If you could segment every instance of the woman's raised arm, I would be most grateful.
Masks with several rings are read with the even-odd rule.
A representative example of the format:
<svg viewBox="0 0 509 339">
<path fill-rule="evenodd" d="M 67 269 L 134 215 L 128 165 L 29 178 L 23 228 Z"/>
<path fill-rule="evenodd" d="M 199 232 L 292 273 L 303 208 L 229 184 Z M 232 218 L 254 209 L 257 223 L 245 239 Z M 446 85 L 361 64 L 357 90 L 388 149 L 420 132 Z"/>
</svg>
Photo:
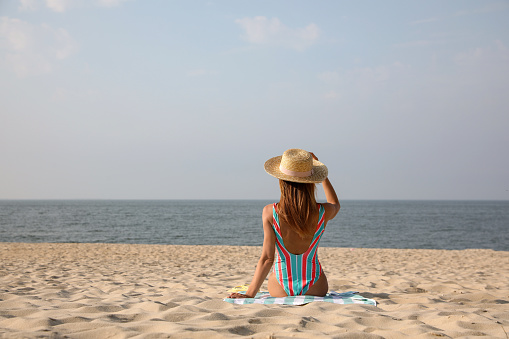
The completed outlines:
<svg viewBox="0 0 509 339">
<path fill-rule="evenodd" d="M 336 216 L 340 209 L 340 205 L 339 200 L 335 191 L 329 179 L 327 177 L 322 183 L 322 184 L 327 202 L 324 206 L 326 215 L 326 220 L 332 219 Z M 318 158 L 314 154 L 310 152 L 313 158 L 318 161 Z"/>
</svg>

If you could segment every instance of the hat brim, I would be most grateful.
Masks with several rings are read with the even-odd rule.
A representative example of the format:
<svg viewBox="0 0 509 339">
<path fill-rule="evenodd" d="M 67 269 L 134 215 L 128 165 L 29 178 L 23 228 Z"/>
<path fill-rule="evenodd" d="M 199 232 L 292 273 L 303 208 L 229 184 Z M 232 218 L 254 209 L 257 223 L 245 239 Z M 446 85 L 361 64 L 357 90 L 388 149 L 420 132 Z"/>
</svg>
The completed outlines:
<svg viewBox="0 0 509 339">
<path fill-rule="evenodd" d="M 293 182 L 306 183 L 319 183 L 326 179 L 328 175 L 328 170 L 326 166 L 322 163 L 318 161 L 313 159 L 313 166 L 312 175 L 304 177 L 291 176 L 284 173 L 280 171 L 279 167 L 281 162 L 282 156 L 278 156 L 270 159 L 265 162 L 264 167 L 265 171 L 272 176 L 284 180 Z"/>
</svg>

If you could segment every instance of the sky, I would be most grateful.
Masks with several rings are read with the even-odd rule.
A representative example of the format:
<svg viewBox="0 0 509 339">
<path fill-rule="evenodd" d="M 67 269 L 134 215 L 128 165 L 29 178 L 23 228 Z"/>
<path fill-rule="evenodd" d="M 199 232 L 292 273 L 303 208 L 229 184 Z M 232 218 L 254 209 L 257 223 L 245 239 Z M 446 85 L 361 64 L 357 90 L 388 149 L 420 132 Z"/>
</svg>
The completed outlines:
<svg viewBox="0 0 509 339">
<path fill-rule="evenodd" d="M 280 197 L 277 180 L 264 172 L 263 162 L 293 147 L 312 151 L 329 169 L 329 177 L 341 199 L 428 199 L 509 200 L 509 1 L 296 1 L 47 0 L 0 0 L 0 199 L 271 199 Z"/>
</svg>

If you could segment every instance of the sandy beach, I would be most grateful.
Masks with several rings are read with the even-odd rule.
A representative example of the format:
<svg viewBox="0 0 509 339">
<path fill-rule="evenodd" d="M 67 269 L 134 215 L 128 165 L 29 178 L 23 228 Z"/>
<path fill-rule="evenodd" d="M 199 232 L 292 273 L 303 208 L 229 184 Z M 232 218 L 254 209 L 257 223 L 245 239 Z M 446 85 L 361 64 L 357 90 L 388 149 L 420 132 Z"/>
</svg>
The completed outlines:
<svg viewBox="0 0 509 339">
<path fill-rule="evenodd" d="M 235 337 L 274 338 L 469 338 L 477 337 L 509 338 L 509 252 L 486 250 L 465 250 L 461 251 L 328 248 L 320 248 L 319 256 L 329 280 L 330 289 L 339 292 L 355 290 L 365 297 L 375 299 L 379 305 L 344 305 L 316 302 L 301 306 L 285 305 L 232 305 L 222 300 L 233 286 L 249 283 L 260 252 L 260 247 L 97 244 L 46 244 L 0 243 L 0 338 L 212 338 Z"/>
</svg>

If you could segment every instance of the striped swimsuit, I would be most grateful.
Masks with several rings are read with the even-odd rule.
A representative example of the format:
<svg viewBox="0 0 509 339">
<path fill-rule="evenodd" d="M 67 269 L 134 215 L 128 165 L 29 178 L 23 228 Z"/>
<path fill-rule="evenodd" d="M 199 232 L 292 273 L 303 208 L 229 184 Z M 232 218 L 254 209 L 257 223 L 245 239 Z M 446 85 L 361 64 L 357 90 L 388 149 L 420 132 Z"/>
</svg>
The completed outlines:
<svg viewBox="0 0 509 339">
<path fill-rule="evenodd" d="M 325 229 L 324 216 L 324 207 L 319 204 L 319 215 L 317 227 L 313 239 L 309 248 L 305 253 L 297 255 L 291 253 L 285 248 L 279 224 L 279 217 L 277 213 L 277 207 L 275 202 L 273 205 L 273 227 L 276 237 L 276 256 L 273 270 L 277 280 L 284 289 L 288 296 L 301 295 L 305 294 L 309 289 L 319 278 L 322 272 L 322 268 L 317 256 L 317 250 L 319 242 Z"/>
</svg>

